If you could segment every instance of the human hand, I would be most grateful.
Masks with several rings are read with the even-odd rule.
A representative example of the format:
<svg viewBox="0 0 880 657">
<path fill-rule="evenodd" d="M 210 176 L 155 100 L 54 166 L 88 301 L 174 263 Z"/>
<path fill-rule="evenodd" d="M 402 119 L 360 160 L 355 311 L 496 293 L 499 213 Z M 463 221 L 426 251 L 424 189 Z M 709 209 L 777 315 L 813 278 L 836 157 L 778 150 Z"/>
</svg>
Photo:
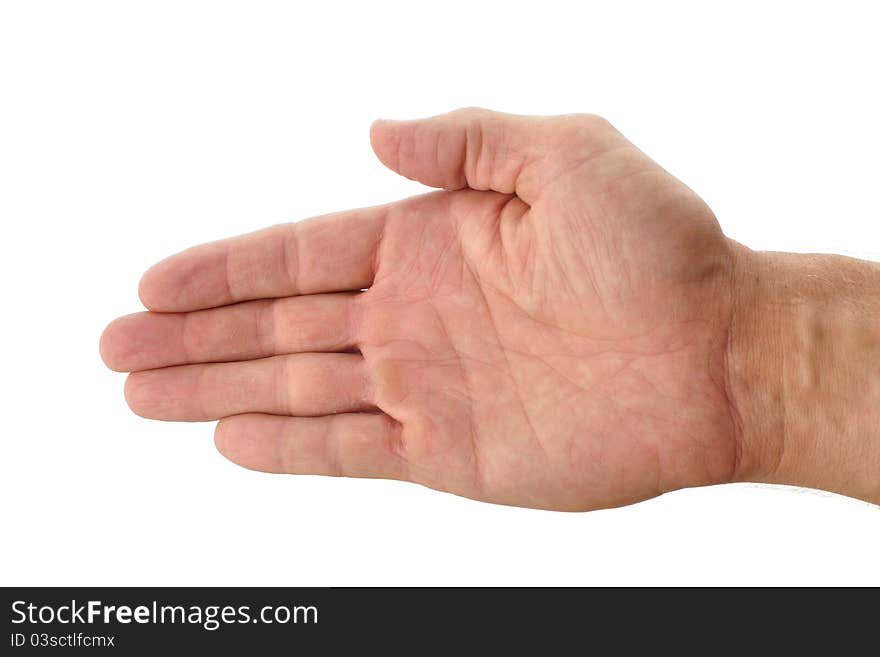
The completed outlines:
<svg viewBox="0 0 880 657">
<path fill-rule="evenodd" d="M 103 334 L 100 352 L 111 369 L 132 372 L 126 383 L 126 401 L 139 416 L 168 420 L 218 420 L 215 443 L 224 455 L 245 467 L 272 472 L 404 479 L 484 501 L 552 509 L 582 510 L 626 504 L 684 487 L 721 483 L 742 478 L 743 432 L 729 377 L 730 335 L 737 304 L 737 263 L 748 251 L 725 237 L 709 208 L 689 189 L 637 149 L 606 121 L 595 116 L 525 117 L 468 109 L 424 120 L 374 123 L 370 139 L 381 161 L 400 174 L 445 190 L 382 206 L 323 216 L 189 249 L 152 267 L 141 280 L 140 295 L 149 312 L 119 318 Z"/>
</svg>

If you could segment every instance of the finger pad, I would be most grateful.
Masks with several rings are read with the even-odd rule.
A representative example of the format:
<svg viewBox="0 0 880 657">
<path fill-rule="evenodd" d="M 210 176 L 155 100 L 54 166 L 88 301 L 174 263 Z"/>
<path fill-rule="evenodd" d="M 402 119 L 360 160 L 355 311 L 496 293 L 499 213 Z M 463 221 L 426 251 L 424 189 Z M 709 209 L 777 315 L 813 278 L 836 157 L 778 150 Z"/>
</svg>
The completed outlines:
<svg viewBox="0 0 880 657">
<path fill-rule="evenodd" d="M 159 356 L 168 352 L 174 352 L 171 357 L 179 357 L 179 340 L 175 340 L 175 330 L 179 316 L 158 315 L 151 313 L 138 313 L 117 318 L 106 328 L 101 338 L 100 347 L 101 356 L 108 367 L 116 371 L 133 371 L 150 368 Z"/>
<path fill-rule="evenodd" d="M 126 371 L 123 364 L 126 359 L 127 349 L 125 335 L 124 322 L 125 318 L 119 318 L 110 323 L 104 330 L 100 338 L 99 345 L 99 352 L 102 359 L 106 366 L 112 370 L 117 371 Z"/>
<path fill-rule="evenodd" d="M 124 394 L 126 401 L 133 412 L 142 417 L 163 420 L 188 421 L 207 419 L 200 416 L 197 409 L 193 409 L 194 387 L 192 372 L 169 372 L 162 369 L 131 373 L 126 381 Z"/>
<path fill-rule="evenodd" d="M 139 297 L 146 308 L 154 311 L 165 312 L 184 311 L 215 306 L 228 302 L 228 283 L 225 273 L 225 256 L 222 251 L 212 246 L 205 246 L 178 254 L 156 264 L 145 273 L 139 284 Z"/>
<path fill-rule="evenodd" d="M 284 471 L 278 440 L 277 432 L 272 432 L 264 422 L 261 428 L 244 417 L 222 419 L 216 426 L 214 439 L 216 448 L 225 458 L 245 468 L 263 472 L 280 473 Z"/>
</svg>

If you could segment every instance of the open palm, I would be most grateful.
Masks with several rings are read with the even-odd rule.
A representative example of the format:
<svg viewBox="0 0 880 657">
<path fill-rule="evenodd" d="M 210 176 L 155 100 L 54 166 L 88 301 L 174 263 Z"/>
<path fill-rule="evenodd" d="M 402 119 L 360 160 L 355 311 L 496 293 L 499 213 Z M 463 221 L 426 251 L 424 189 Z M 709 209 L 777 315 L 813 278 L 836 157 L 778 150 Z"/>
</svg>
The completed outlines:
<svg viewBox="0 0 880 657">
<path fill-rule="evenodd" d="M 141 282 L 141 298 L 150 311 L 117 319 L 102 336 L 102 355 L 112 369 L 132 372 L 125 387 L 128 404 L 141 416 L 170 420 L 220 420 L 215 434 L 219 450 L 238 464 L 265 471 L 405 479 L 486 501 L 574 511 L 624 504 L 683 487 L 730 481 L 737 465 L 737 427 L 725 387 L 734 249 L 704 203 L 690 190 L 645 156 L 605 121 L 594 116 L 522 117 L 470 109 L 419 121 L 375 123 L 370 137 L 380 160 L 399 173 L 444 190 L 383 206 L 324 216 L 190 249 L 153 266 Z"/>
</svg>

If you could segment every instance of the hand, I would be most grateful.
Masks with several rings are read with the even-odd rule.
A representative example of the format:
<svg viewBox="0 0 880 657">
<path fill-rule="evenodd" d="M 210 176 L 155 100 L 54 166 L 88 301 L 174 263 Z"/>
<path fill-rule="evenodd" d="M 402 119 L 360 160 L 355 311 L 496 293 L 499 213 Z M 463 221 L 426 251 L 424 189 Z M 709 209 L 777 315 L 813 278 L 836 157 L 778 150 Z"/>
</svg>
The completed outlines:
<svg viewBox="0 0 880 657">
<path fill-rule="evenodd" d="M 383 206 L 320 217 L 190 249 L 156 265 L 144 275 L 139 292 L 148 312 L 116 319 L 102 335 L 101 354 L 110 368 L 131 372 L 125 387 L 130 408 L 143 417 L 183 421 L 219 419 L 215 442 L 224 455 L 243 466 L 263 471 L 404 479 L 489 502 L 575 511 L 630 503 L 683 487 L 726 482 L 736 475 L 739 443 L 727 382 L 726 358 L 732 311 L 734 245 L 724 237 L 711 211 L 693 192 L 644 155 L 601 117 L 582 115 L 535 119 L 469 109 L 420 121 L 374 123 L 370 141 L 382 162 L 401 174 L 445 190 Z"/>
</svg>

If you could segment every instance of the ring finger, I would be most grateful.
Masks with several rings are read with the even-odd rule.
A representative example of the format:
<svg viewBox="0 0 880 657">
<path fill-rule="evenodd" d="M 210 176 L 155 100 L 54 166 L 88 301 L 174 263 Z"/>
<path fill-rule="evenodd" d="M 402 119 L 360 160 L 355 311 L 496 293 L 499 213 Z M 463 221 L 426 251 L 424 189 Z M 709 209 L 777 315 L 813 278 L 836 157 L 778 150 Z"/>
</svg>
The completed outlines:
<svg viewBox="0 0 880 657">
<path fill-rule="evenodd" d="M 337 353 L 328 354 L 302 353 L 249 361 L 187 365 L 135 372 L 128 376 L 125 389 L 126 400 L 134 412 L 146 418 L 179 421 L 207 421 L 244 413 L 262 413 L 297 416 L 315 416 L 375 409 L 363 358 L 360 354 Z"/>
</svg>

